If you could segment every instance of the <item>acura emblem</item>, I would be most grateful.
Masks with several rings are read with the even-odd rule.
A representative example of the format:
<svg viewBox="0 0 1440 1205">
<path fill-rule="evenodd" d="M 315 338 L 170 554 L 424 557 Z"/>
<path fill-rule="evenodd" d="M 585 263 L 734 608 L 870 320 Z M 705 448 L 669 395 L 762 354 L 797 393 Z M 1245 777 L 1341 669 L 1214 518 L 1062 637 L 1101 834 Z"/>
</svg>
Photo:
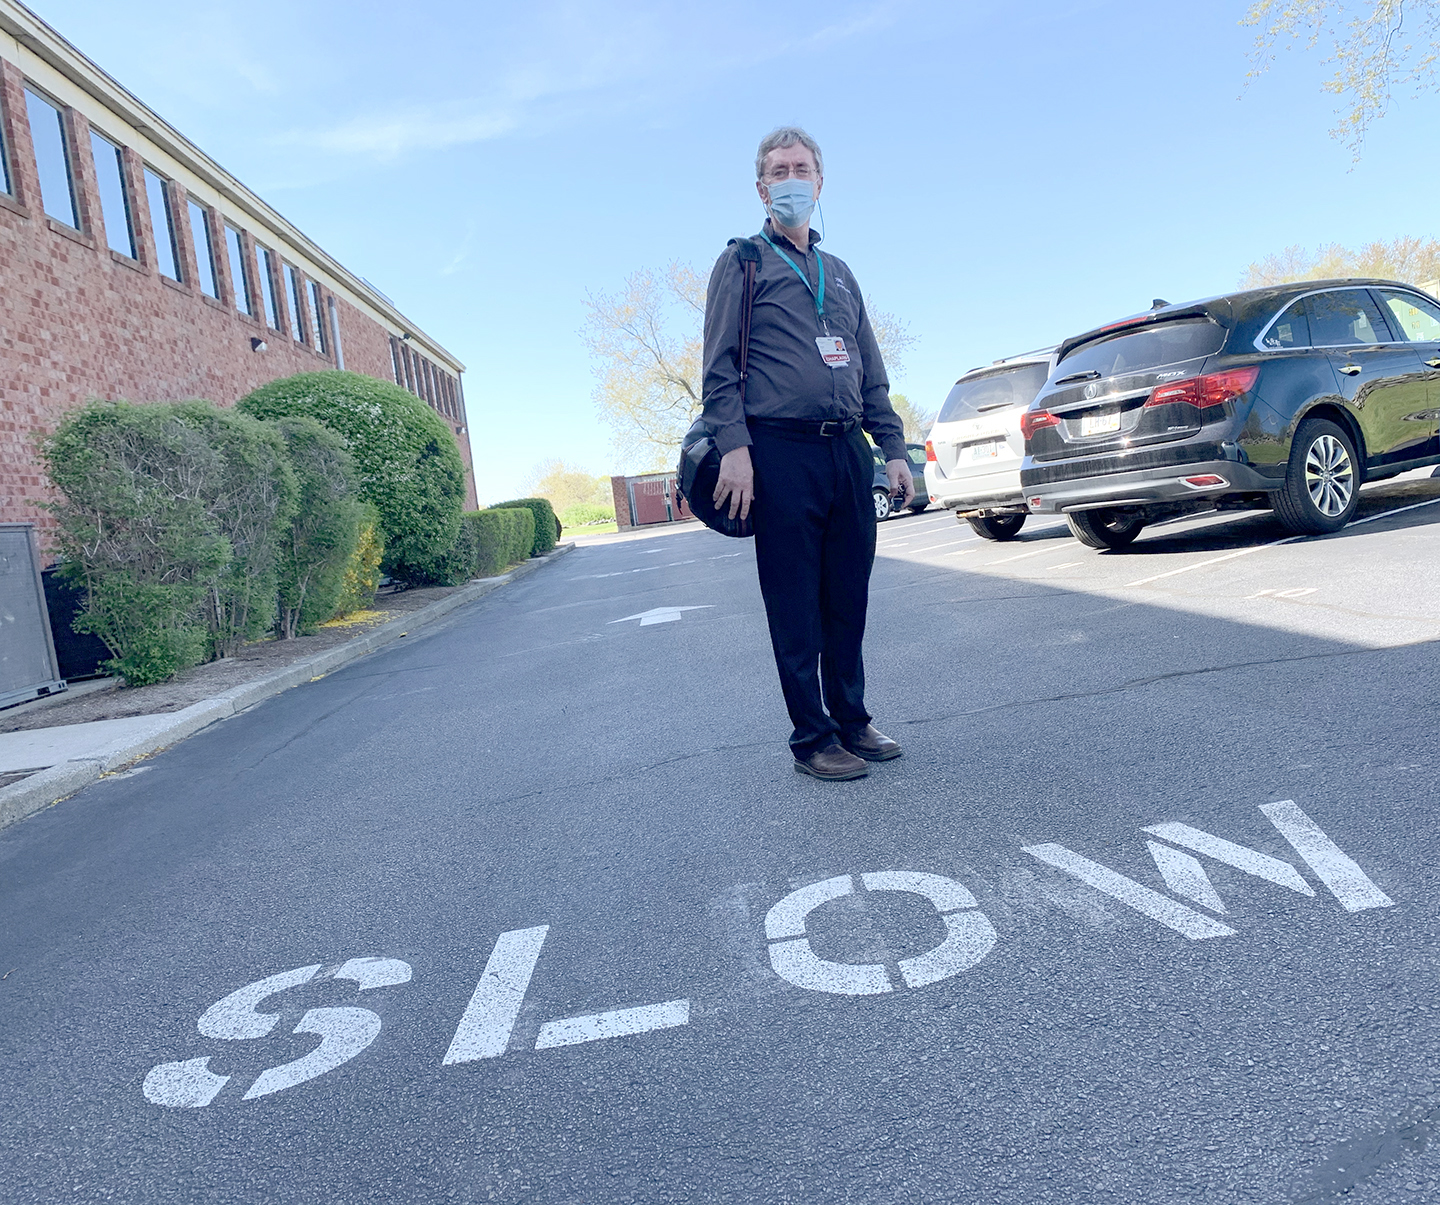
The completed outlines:
<svg viewBox="0 0 1440 1205">
<path fill-rule="evenodd" d="M 1093 381 L 1084 387 L 1083 395 L 1087 399 L 1093 399 L 1096 395 L 1098 391 L 1098 387 Z"/>
</svg>

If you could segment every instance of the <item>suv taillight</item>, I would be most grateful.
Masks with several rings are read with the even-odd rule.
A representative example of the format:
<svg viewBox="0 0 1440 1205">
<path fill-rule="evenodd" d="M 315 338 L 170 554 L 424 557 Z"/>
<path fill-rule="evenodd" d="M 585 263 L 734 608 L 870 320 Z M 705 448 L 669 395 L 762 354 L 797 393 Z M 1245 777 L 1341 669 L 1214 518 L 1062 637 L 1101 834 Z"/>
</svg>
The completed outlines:
<svg viewBox="0 0 1440 1205">
<path fill-rule="evenodd" d="M 926 461 L 939 463 L 931 441 L 927 440 L 925 444 Z"/>
<path fill-rule="evenodd" d="M 1202 409 L 1219 405 L 1247 393 L 1253 388 L 1260 368 L 1256 365 L 1180 380 L 1156 387 L 1144 403 L 1144 407 L 1180 403 L 1189 404 Z"/>
<path fill-rule="evenodd" d="M 1058 426 L 1061 421 L 1059 417 L 1045 410 L 1026 411 L 1021 417 L 1020 426 L 1023 437 L 1028 440 L 1038 431 L 1049 427 Z"/>
</svg>

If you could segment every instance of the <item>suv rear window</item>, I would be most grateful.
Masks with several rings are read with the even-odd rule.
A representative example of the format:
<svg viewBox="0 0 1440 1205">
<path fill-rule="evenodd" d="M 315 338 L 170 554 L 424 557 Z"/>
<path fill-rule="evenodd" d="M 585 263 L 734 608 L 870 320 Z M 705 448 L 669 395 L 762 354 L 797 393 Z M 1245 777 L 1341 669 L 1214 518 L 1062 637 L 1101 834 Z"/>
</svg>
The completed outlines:
<svg viewBox="0 0 1440 1205">
<path fill-rule="evenodd" d="M 957 382 L 948 395 L 938 415 L 937 423 L 976 418 L 980 413 L 995 413 L 1013 406 L 1029 407 L 1048 377 L 1048 363 L 1032 363 L 1006 368 L 1001 368 L 981 376 L 969 377 Z"/>
<path fill-rule="evenodd" d="M 1124 332 L 1081 345 L 1065 357 L 1056 371 L 1057 377 L 1097 370 L 1103 378 L 1187 361 L 1216 353 L 1223 345 L 1226 335 L 1225 329 L 1209 319 L 1200 318 L 1167 322 L 1133 331 Z"/>
</svg>

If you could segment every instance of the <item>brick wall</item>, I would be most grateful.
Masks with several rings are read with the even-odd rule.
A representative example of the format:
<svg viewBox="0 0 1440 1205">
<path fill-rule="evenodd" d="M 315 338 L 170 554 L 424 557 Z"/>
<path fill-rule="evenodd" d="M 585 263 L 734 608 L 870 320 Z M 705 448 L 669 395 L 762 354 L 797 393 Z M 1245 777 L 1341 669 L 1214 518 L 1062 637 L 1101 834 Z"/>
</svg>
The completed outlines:
<svg viewBox="0 0 1440 1205">
<path fill-rule="evenodd" d="M 0 129 L 9 153 L 12 195 L 0 194 L 0 521 L 36 521 L 43 539 L 52 522 L 41 504 L 53 496 L 39 463 L 35 440 L 51 432 L 64 411 L 92 397 L 149 401 L 203 398 L 228 406 L 259 385 L 282 376 L 336 367 L 334 347 L 324 354 L 290 338 L 287 316 L 291 300 L 282 280 L 272 282 L 282 311 L 282 331 L 236 309 L 222 222 L 212 209 L 208 215 L 220 301 L 158 274 L 140 158 L 127 148 L 124 167 L 131 198 L 137 259 L 108 249 L 86 118 L 76 110 L 66 111 L 81 228 L 76 231 L 44 215 L 26 113 L 23 76 L 15 66 L 0 58 Z M 325 288 L 324 298 L 334 297 L 345 369 L 393 382 L 389 331 L 354 305 Z M 187 282 L 199 280 L 184 187 L 172 184 L 176 234 Z M 456 439 L 466 465 L 468 509 L 476 506 L 468 440 Z M 247 231 L 242 245 L 252 283 L 260 280 L 254 240 Z M 465 429 L 464 404 L 457 414 L 442 415 L 457 434 Z M 283 245 L 266 233 L 266 244 L 290 260 Z M 311 331 L 308 313 L 299 315 L 301 331 Z M 252 340 L 262 340 L 268 350 L 253 350 Z M 308 289 L 302 289 L 302 306 L 309 307 Z M 256 287 L 255 310 L 262 309 Z"/>
</svg>

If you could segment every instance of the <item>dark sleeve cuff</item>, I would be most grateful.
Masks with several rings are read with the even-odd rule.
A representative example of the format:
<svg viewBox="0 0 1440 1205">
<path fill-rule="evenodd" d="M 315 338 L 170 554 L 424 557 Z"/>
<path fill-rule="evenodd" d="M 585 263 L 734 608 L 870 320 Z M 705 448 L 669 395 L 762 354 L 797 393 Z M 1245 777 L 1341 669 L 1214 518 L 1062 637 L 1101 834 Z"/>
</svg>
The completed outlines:
<svg viewBox="0 0 1440 1205">
<path fill-rule="evenodd" d="M 891 460 L 908 460 L 906 444 L 903 436 L 885 436 L 880 442 L 880 446 L 887 462 Z"/>
<path fill-rule="evenodd" d="M 713 436 L 716 447 L 722 457 L 737 448 L 751 445 L 752 441 L 747 425 L 742 422 L 728 424 L 718 429 Z"/>
</svg>

